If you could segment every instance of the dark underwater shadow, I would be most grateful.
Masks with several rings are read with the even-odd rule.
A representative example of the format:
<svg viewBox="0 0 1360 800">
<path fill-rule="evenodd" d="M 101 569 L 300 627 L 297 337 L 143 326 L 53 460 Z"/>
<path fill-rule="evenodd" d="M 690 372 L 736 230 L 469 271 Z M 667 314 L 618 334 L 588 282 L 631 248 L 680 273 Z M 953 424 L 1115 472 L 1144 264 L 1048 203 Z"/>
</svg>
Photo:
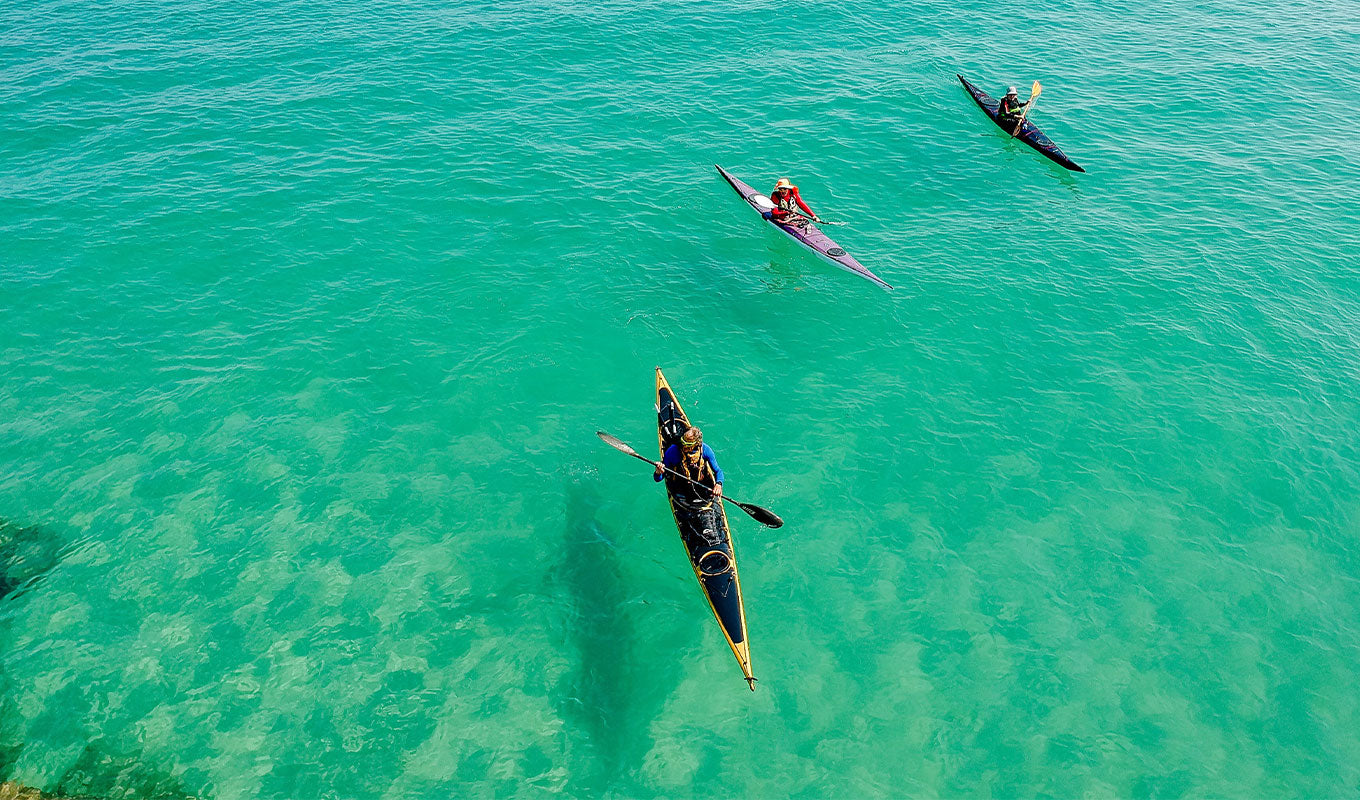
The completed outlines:
<svg viewBox="0 0 1360 800">
<path fill-rule="evenodd" d="M 632 533 L 605 529 L 595 516 L 601 499 L 595 488 L 574 478 L 567 484 L 562 549 L 557 565 L 550 575 L 551 586 L 566 608 L 563 621 L 566 644 L 574 651 L 578 665 L 556 689 L 561 715 L 579 725 L 574 738 L 586 751 L 568 753 L 576 765 L 592 764 L 591 770 L 573 769 L 565 788 L 567 796 L 635 796 L 642 790 L 635 776 L 652 744 L 650 726 L 680 674 L 670 661 L 643 663 L 636 653 L 640 632 L 655 609 L 644 597 L 646 589 L 629 576 L 641 573 L 626 568 L 631 559 L 652 560 L 619 547 L 616 542 Z"/>
<path fill-rule="evenodd" d="M 804 291 L 815 285 L 815 276 L 809 276 L 816 269 L 824 266 L 817 257 L 782 234 L 770 229 L 765 232 L 769 238 L 767 250 L 769 258 L 767 272 L 759 278 L 769 292 Z"/>
<path fill-rule="evenodd" d="M 0 600 L 19 594 L 31 588 L 45 577 L 60 561 L 66 551 L 65 544 L 61 538 L 39 526 L 22 527 L 7 520 L 0 519 Z"/>
</svg>

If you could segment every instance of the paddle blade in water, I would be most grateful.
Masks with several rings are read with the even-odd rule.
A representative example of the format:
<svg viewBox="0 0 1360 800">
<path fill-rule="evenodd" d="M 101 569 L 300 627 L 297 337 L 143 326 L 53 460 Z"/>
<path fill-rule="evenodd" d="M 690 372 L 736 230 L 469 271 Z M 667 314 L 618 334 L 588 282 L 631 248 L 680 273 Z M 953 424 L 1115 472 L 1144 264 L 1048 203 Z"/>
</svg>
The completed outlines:
<svg viewBox="0 0 1360 800">
<path fill-rule="evenodd" d="M 773 528 L 778 528 L 784 525 L 783 520 L 772 512 L 756 505 L 744 503 L 734 503 L 755 520 L 768 527 Z"/>
<path fill-rule="evenodd" d="M 607 444 L 629 455 L 637 455 L 635 451 L 628 445 L 614 436 L 602 431 L 597 431 L 597 436 Z"/>
</svg>

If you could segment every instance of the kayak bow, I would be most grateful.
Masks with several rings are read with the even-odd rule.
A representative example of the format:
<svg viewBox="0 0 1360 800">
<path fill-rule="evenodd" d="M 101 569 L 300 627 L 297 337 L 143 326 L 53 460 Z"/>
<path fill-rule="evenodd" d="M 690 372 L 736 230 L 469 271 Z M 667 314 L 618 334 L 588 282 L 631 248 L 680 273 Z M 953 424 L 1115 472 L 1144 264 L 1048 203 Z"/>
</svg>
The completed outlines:
<svg viewBox="0 0 1360 800">
<path fill-rule="evenodd" d="M 739 577 L 723 505 L 698 496 L 687 482 L 668 476 L 665 483 L 674 518 L 697 579 L 752 691 L 755 689 Z M 658 414 L 658 438 L 662 461 L 669 446 L 679 444 L 681 434 L 691 425 L 658 366 L 656 370 L 656 406 Z"/>
<path fill-rule="evenodd" d="M 1085 173 L 1085 170 L 1070 159 L 1041 131 L 1026 118 L 1015 137 L 1056 163 L 1072 171 Z M 1014 130 L 1014 123 L 1009 124 L 1001 120 L 997 110 L 1000 102 L 991 97 L 971 83 L 961 75 L 956 75 L 979 107 L 1001 128 L 1010 136 Z"/>
<path fill-rule="evenodd" d="M 893 287 L 862 265 L 822 231 L 810 220 L 800 218 L 797 222 L 788 224 L 768 220 L 772 225 L 797 242 L 832 264 L 869 280 L 890 291 Z M 763 215 L 774 207 L 773 202 L 767 197 L 715 164 L 721 175 L 748 204 Z"/>
</svg>

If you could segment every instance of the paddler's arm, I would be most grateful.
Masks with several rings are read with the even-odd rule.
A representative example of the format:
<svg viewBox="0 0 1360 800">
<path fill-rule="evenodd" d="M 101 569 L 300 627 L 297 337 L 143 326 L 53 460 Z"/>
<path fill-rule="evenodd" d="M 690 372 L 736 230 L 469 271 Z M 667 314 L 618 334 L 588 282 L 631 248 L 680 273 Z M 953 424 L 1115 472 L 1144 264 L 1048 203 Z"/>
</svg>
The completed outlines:
<svg viewBox="0 0 1360 800">
<path fill-rule="evenodd" d="M 722 496 L 722 486 L 724 478 L 722 470 L 718 464 L 714 451 L 706 443 L 702 447 L 702 453 L 709 466 L 712 471 L 715 482 L 713 493 L 716 498 Z"/>
<path fill-rule="evenodd" d="M 667 467 L 673 468 L 678 465 L 678 449 L 676 445 L 670 445 L 663 455 L 662 464 Z M 663 479 L 664 472 L 659 466 L 654 472 L 654 481 L 659 482 Z"/>
</svg>

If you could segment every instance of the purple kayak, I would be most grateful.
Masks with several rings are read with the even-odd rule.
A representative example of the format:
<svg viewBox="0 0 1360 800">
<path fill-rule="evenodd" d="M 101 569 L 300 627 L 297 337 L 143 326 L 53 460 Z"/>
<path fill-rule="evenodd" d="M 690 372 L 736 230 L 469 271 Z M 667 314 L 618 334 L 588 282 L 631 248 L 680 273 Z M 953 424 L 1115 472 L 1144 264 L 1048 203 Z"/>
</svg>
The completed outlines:
<svg viewBox="0 0 1360 800">
<path fill-rule="evenodd" d="M 797 242 L 834 265 L 865 278 L 890 291 L 893 287 L 863 266 L 809 220 L 799 217 L 795 223 L 785 224 L 768 220 L 772 225 Z M 719 166 L 715 165 L 720 174 L 751 207 L 763 215 L 773 208 L 773 201 Z"/>
</svg>

